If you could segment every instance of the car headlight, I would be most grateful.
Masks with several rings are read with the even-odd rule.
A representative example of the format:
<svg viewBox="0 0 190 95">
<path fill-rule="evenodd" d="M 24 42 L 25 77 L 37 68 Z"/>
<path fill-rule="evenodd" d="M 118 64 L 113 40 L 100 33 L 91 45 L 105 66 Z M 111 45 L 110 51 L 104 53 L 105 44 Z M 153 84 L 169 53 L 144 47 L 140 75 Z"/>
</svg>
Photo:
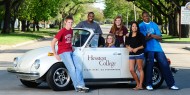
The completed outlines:
<svg viewBox="0 0 190 95">
<path fill-rule="evenodd" d="M 18 63 L 18 57 L 15 57 L 13 61 L 13 66 L 16 67 Z"/>
<path fill-rule="evenodd" d="M 33 65 L 35 69 L 38 69 L 40 66 L 40 60 L 38 59 L 36 59 Z"/>
</svg>

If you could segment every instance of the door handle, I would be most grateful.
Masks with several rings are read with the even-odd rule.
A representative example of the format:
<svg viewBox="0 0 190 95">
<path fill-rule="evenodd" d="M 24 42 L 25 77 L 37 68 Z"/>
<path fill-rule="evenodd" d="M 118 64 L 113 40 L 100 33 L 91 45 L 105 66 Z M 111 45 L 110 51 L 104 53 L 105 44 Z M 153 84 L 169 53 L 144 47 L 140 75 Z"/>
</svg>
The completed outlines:
<svg viewBox="0 0 190 95">
<path fill-rule="evenodd" d="M 114 55 L 121 55 L 121 53 L 116 52 L 114 53 L 112 54 Z"/>
</svg>

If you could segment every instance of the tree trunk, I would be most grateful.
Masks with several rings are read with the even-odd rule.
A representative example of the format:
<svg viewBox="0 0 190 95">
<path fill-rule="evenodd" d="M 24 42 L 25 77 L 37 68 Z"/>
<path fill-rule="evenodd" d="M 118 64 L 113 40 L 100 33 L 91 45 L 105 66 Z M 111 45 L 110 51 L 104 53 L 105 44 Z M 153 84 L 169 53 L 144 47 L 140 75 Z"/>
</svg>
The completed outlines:
<svg viewBox="0 0 190 95">
<path fill-rule="evenodd" d="M 12 32 L 16 32 L 14 30 L 14 24 L 15 24 L 14 20 L 12 21 L 11 22 L 11 28 Z"/>
<path fill-rule="evenodd" d="M 22 21 L 22 30 L 21 31 L 25 32 L 26 30 L 26 20 L 22 20 L 21 23 Z"/>
<path fill-rule="evenodd" d="M 46 29 L 46 21 L 44 19 L 44 29 Z"/>
<path fill-rule="evenodd" d="M 4 23 L 3 29 L 1 33 L 3 34 L 8 33 L 10 33 L 10 23 L 11 17 L 10 8 L 10 4 L 11 0 L 5 0 L 5 10 Z"/>
<path fill-rule="evenodd" d="M 18 29 L 20 32 L 21 28 L 22 23 L 21 25 L 21 21 L 18 20 Z"/>
<path fill-rule="evenodd" d="M 60 21 L 59 23 L 59 29 L 63 28 L 62 27 L 62 23 Z"/>
<path fill-rule="evenodd" d="M 26 27 L 28 32 L 30 31 L 30 21 L 27 21 L 27 23 Z"/>
<path fill-rule="evenodd" d="M 168 21 L 166 17 L 164 17 L 165 20 L 164 29 L 166 32 L 164 33 L 168 34 Z"/>
<path fill-rule="evenodd" d="M 34 20 L 33 22 L 33 32 L 34 32 L 36 27 L 35 22 Z"/>
<path fill-rule="evenodd" d="M 174 34 L 174 22 L 172 17 L 171 16 L 168 18 L 169 24 L 169 35 L 173 36 Z"/>
<path fill-rule="evenodd" d="M 188 25 L 189 30 L 188 28 L 187 32 L 188 30 L 188 38 L 190 38 L 190 25 Z"/>
<path fill-rule="evenodd" d="M 15 12 L 12 20 L 11 18 L 11 22 L 12 32 L 15 32 L 15 27 L 14 29 L 16 19 Z"/>
<path fill-rule="evenodd" d="M 177 15 L 179 14 L 175 13 L 174 16 L 174 34 L 171 36 L 179 36 L 178 28 L 178 24 L 177 23 L 178 19 Z"/>
<path fill-rule="evenodd" d="M 163 29 L 162 25 L 163 27 L 163 21 L 161 17 L 163 17 L 161 15 L 159 16 L 157 16 L 158 24 L 160 28 L 162 34 L 164 32 Z"/>
<path fill-rule="evenodd" d="M 2 28 L 1 29 L 2 26 L 2 21 L 0 21 L 0 31 Z"/>
<path fill-rule="evenodd" d="M 36 22 L 36 26 L 38 32 L 39 30 L 39 22 Z"/>
</svg>

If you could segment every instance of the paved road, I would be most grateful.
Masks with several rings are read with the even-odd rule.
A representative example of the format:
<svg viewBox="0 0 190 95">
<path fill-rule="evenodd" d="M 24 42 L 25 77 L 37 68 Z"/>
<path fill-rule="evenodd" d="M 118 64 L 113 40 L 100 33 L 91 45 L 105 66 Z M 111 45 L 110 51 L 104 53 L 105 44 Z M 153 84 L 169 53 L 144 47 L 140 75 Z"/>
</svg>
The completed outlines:
<svg viewBox="0 0 190 95">
<path fill-rule="evenodd" d="M 190 69 L 182 69 L 175 75 L 176 83 L 181 89 L 182 90 L 174 91 L 167 89 L 166 84 L 163 84 L 160 88 L 153 91 L 149 91 L 145 90 L 138 91 L 132 90 L 132 87 L 136 86 L 133 84 L 124 84 L 106 85 L 89 85 L 87 86 L 91 88 L 91 90 L 89 93 L 85 93 L 85 95 L 189 95 L 190 91 L 190 87 L 189 82 L 190 78 L 189 75 Z M 0 95 L 84 95 L 84 93 L 78 93 L 71 89 L 67 91 L 52 91 L 45 83 L 41 85 L 37 88 L 28 88 L 22 85 L 16 77 L 16 76 L 9 73 L 3 70 L 1 71 L 0 72 Z"/>
<path fill-rule="evenodd" d="M 89 85 L 87 86 L 91 88 L 91 91 L 89 93 L 85 93 L 85 95 L 140 95 L 138 94 L 145 95 L 189 95 L 190 91 L 190 86 L 189 82 L 190 78 L 190 62 L 189 58 L 190 54 L 189 50 L 182 49 L 189 45 L 190 47 L 190 44 L 182 44 L 166 43 L 162 43 L 162 45 L 166 54 L 168 58 L 170 58 L 172 62 L 172 66 L 180 69 L 178 73 L 176 74 L 175 75 L 176 85 L 177 85 L 182 89 L 177 91 L 168 90 L 166 85 L 165 83 L 158 89 L 153 91 L 149 91 L 145 90 L 137 91 L 132 90 L 132 88 L 136 85 L 132 84 L 125 84 L 105 85 Z M 23 86 L 16 77 L 16 76 L 9 73 L 5 70 L 3 70 L 10 66 L 11 66 L 12 59 L 16 56 L 22 55 L 25 52 L 32 49 L 45 46 L 50 45 L 51 38 L 48 38 L 48 39 L 29 44 L 22 46 L 17 47 L 12 49 L 0 51 L 0 95 L 51 95 L 84 95 L 84 93 L 78 93 L 71 89 L 67 91 L 59 91 L 57 92 L 53 91 L 44 83 L 37 88 L 28 88 Z M 109 31 L 108 27 L 107 30 L 103 30 L 105 31 Z"/>
</svg>

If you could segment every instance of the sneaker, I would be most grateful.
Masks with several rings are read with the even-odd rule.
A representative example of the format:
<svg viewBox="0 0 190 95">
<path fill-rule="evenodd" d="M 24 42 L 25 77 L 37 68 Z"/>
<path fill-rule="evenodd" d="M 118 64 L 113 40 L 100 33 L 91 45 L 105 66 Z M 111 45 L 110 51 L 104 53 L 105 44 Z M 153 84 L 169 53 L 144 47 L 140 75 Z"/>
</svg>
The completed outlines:
<svg viewBox="0 0 190 95">
<path fill-rule="evenodd" d="M 75 88 L 87 90 L 85 89 L 89 90 L 87 89 L 90 89 L 84 86 L 78 86 Z"/>
<path fill-rule="evenodd" d="M 179 90 L 179 88 L 177 86 L 173 85 L 173 86 L 169 88 L 172 90 Z"/>
<path fill-rule="evenodd" d="M 84 86 L 78 86 L 76 88 L 78 93 L 79 92 L 88 92 L 89 90 L 90 89 Z"/>
<path fill-rule="evenodd" d="M 84 86 L 81 88 L 84 90 L 89 90 L 89 88 Z"/>
<path fill-rule="evenodd" d="M 150 91 L 154 89 L 153 88 L 152 86 L 146 86 L 146 89 Z"/>
</svg>

